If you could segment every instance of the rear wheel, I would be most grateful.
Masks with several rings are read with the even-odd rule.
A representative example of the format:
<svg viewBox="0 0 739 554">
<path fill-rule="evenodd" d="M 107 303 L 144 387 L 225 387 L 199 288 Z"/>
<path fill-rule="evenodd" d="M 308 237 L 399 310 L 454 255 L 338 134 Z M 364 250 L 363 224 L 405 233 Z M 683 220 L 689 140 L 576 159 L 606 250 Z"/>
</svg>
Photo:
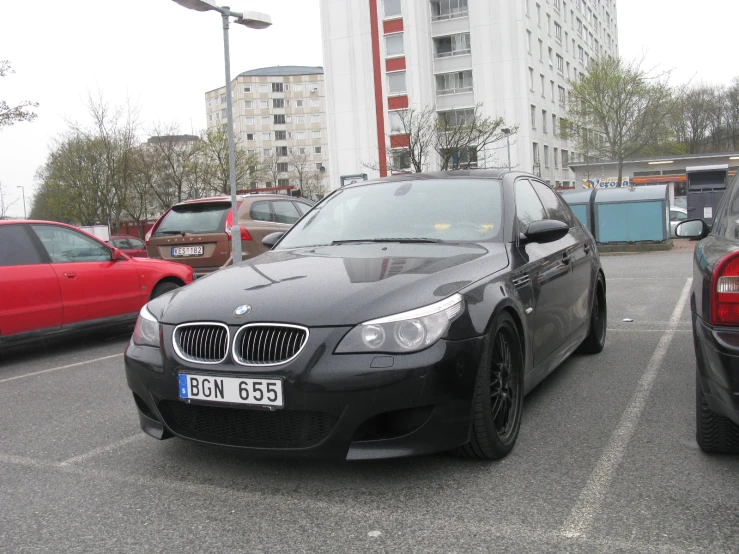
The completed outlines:
<svg viewBox="0 0 739 554">
<path fill-rule="evenodd" d="M 606 338 L 607 314 L 607 308 L 603 278 L 599 275 L 596 281 L 596 292 L 594 297 L 590 320 L 589 331 L 588 336 L 581 344 L 578 350 L 579 352 L 592 354 L 601 352 L 605 346 Z"/>
<path fill-rule="evenodd" d="M 181 285 L 174 282 L 169 281 L 158 283 L 154 288 L 150 296 L 150 301 L 166 293 L 174 290 L 180 287 Z"/>
<path fill-rule="evenodd" d="M 470 442 L 452 451 L 456 455 L 484 459 L 500 459 L 507 455 L 514 447 L 520 427 L 523 397 L 523 347 L 514 322 L 510 315 L 503 313 L 497 320 L 492 333 L 478 374 L 475 391 L 472 425 L 472 433 Z"/>
<path fill-rule="evenodd" d="M 733 421 L 710 410 L 703 394 L 700 380 L 696 373 L 696 440 L 702 451 L 709 453 L 725 453 L 732 454 L 739 453 L 739 427 Z"/>
</svg>

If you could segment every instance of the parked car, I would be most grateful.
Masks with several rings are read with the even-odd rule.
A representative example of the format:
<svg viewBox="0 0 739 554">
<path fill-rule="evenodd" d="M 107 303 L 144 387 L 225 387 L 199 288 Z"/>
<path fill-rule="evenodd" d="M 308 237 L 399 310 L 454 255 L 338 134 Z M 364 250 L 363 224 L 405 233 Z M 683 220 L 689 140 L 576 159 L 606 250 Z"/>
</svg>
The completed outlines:
<svg viewBox="0 0 739 554">
<path fill-rule="evenodd" d="M 670 206 L 670 229 L 672 237 L 676 237 L 675 229 L 680 222 L 688 219 L 687 209 L 680 208 L 675 206 Z"/>
<path fill-rule="evenodd" d="M 163 214 L 145 237 L 149 257 L 177 261 L 194 267 L 196 278 L 218 269 L 231 262 L 231 238 L 230 229 L 232 225 L 231 198 L 226 196 L 191 200 L 175 205 Z M 241 233 L 243 259 L 248 259 L 267 251 L 261 241 L 266 235 L 279 231 L 285 231 L 313 207 L 309 200 L 277 194 L 249 194 L 239 197 L 239 222 Z"/>
<path fill-rule="evenodd" d="M 593 353 L 603 350 L 606 339 L 606 282 L 594 239 L 558 194 L 533 175 L 502 171 L 456 171 L 395 177 L 346 186 L 330 194 L 289 231 L 266 236 L 262 243 L 272 249 L 246 263 L 224 269 L 143 307 L 125 357 L 126 374 L 144 432 L 161 440 L 173 436 L 267 454 L 365 459 L 413 455 L 447 450 L 474 458 L 500 459 L 511 451 L 519 434 L 523 397 L 577 349 Z"/>
<path fill-rule="evenodd" d="M 694 273 L 691 295 L 692 326 L 696 360 L 696 437 L 698 445 L 703 451 L 713 453 L 739 453 L 739 177 L 735 176 L 727 188 L 717 208 L 712 229 L 701 219 L 683 221 L 677 227 L 677 236 L 702 239 L 696 246 L 693 265 Z"/>
<path fill-rule="evenodd" d="M 147 251 L 145 242 L 136 237 L 124 235 L 115 235 L 110 237 L 109 244 L 117 248 L 127 255 L 133 257 L 147 257 Z"/>
<path fill-rule="evenodd" d="M 191 282 L 193 278 L 193 270 L 185 265 L 154 260 L 131 258 L 116 248 L 85 232 L 71 226 L 53 222 L 4 220 L 0 222 L 0 344 L 15 342 L 87 328 L 98 328 L 134 322 L 139 311 L 146 302 Z"/>
</svg>

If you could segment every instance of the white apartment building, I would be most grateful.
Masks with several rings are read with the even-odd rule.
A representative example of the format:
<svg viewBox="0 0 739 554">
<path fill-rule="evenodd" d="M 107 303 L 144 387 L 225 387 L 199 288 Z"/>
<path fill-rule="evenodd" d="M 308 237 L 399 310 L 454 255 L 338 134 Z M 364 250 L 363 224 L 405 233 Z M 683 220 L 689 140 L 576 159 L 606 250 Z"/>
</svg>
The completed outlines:
<svg viewBox="0 0 739 554">
<path fill-rule="evenodd" d="M 482 116 L 505 118 L 507 126 L 518 126 L 518 132 L 510 137 L 512 167 L 541 175 L 554 186 L 573 186 L 575 174 L 568 168 L 572 155 L 567 142 L 559 137 L 560 119 L 566 117 L 567 80 L 577 78 L 595 56 L 618 55 L 616 0 L 320 0 L 329 120 L 330 169 L 333 176 L 366 173 L 371 177 L 384 176 L 385 170 L 368 168 L 392 155 L 392 146 L 404 144 L 395 110 L 434 106 L 438 114 L 458 119 L 480 104 Z M 478 168 L 506 167 L 508 162 L 506 140 L 491 145 L 476 162 Z M 433 156 L 431 170 L 439 169 L 438 160 Z"/>
<path fill-rule="evenodd" d="M 234 121 L 234 135 L 240 139 L 240 145 L 250 153 L 266 157 L 277 156 L 279 174 L 276 183 L 270 175 L 264 183 L 253 183 L 251 188 L 278 187 L 282 190 L 291 184 L 292 169 L 290 159 L 292 153 L 308 156 L 311 168 L 319 171 L 329 191 L 330 175 L 328 159 L 328 140 L 324 75 L 323 67 L 287 66 L 278 66 L 251 70 L 240 74 L 232 82 Z M 225 86 L 205 93 L 208 129 L 227 125 L 226 92 Z"/>
</svg>

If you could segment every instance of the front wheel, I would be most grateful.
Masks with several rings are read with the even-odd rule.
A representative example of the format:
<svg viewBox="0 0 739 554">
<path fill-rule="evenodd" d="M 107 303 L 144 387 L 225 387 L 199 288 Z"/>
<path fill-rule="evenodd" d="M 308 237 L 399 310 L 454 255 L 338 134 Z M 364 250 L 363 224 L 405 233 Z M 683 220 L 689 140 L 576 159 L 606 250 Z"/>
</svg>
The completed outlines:
<svg viewBox="0 0 739 554">
<path fill-rule="evenodd" d="M 485 350 L 476 382 L 472 422 L 472 432 L 470 442 L 452 451 L 454 455 L 484 459 L 499 459 L 505 457 L 514 447 L 520 428 L 523 398 L 523 383 L 524 367 L 523 346 L 513 319 L 509 314 L 504 313 L 497 319 Z"/>
<path fill-rule="evenodd" d="M 174 282 L 169 281 L 158 283 L 154 288 L 150 296 L 150 301 L 166 293 L 174 290 L 180 287 L 181 285 Z"/>
</svg>

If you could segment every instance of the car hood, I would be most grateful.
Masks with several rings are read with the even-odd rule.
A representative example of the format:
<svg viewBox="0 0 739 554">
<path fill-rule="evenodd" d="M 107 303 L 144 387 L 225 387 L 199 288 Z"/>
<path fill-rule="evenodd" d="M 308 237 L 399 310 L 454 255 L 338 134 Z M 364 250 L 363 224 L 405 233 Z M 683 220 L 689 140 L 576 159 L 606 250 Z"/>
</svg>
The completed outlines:
<svg viewBox="0 0 739 554">
<path fill-rule="evenodd" d="M 468 285 L 508 266 L 508 256 L 504 244 L 466 244 L 462 245 L 375 243 L 298 249 L 286 251 L 270 251 L 249 261 L 218 271 L 151 303 L 150 310 L 161 322 L 172 324 L 196 321 L 218 321 L 235 325 L 258 322 L 278 322 L 314 326 L 344 326 L 402 312 L 433 303 L 451 295 Z M 247 315 L 240 318 L 234 316 L 234 309 L 245 304 L 252 308 Z"/>
</svg>

